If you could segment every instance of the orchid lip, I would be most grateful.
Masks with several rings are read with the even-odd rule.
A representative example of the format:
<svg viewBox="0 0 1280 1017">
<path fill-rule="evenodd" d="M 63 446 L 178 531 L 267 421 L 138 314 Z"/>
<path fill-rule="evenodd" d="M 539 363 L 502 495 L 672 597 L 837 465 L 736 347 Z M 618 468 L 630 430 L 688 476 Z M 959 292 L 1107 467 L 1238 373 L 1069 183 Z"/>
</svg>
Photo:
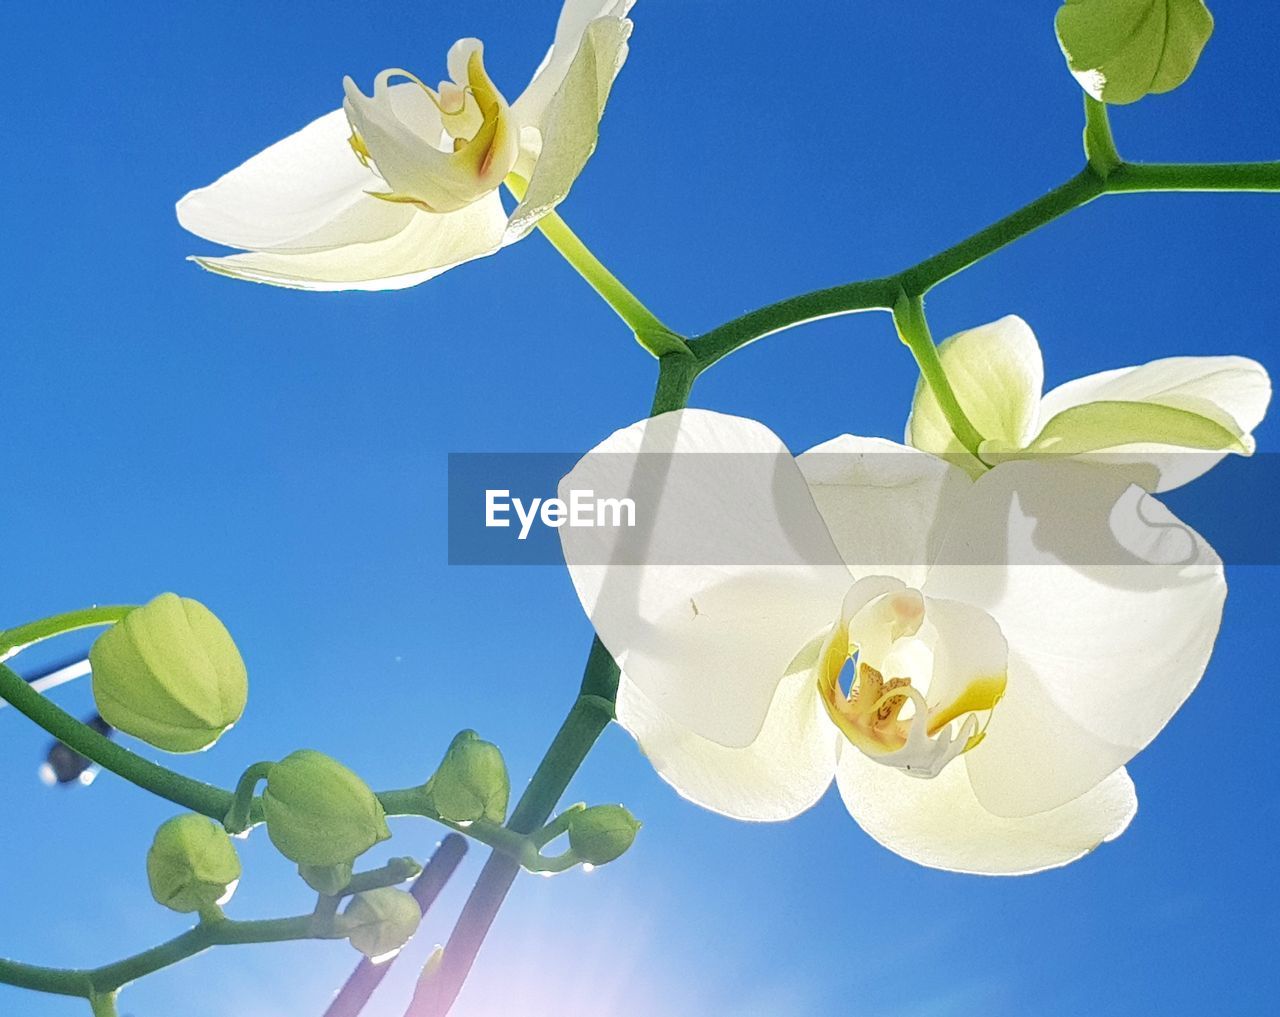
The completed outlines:
<svg viewBox="0 0 1280 1017">
<path fill-rule="evenodd" d="M 931 702 L 926 689 L 932 678 L 933 645 L 941 637 L 928 626 L 927 600 L 915 590 L 901 590 L 874 599 L 835 625 L 820 650 L 817 685 L 826 713 L 848 742 L 871 759 L 915 777 L 934 778 L 953 760 L 981 743 L 996 707 L 1006 688 L 1006 672 L 968 675 L 959 691 Z M 851 672 L 846 690 L 841 677 Z"/>
</svg>

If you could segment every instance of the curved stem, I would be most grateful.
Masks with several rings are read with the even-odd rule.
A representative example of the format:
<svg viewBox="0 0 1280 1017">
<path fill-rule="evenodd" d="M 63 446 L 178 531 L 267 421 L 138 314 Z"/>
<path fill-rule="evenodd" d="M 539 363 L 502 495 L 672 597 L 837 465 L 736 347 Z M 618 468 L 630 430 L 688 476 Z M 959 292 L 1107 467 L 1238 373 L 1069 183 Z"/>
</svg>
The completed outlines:
<svg viewBox="0 0 1280 1017">
<path fill-rule="evenodd" d="M 616 695 L 619 673 L 615 661 L 598 638 L 592 644 L 579 695 L 513 813 L 508 827 L 527 836 L 546 822 L 588 752 L 613 717 L 600 701 L 612 702 Z M 493 921 L 519 871 L 519 863 L 496 851 L 487 861 L 446 944 L 440 964 L 432 974 L 420 982 L 405 1017 L 444 1017 L 456 998 Z"/>
<path fill-rule="evenodd" d="M 590 250 L 556 212 L 551 211 L 537 221 L 537 228 L 560 254 L 605 301 L 632 331 L 640 345 L 657 358 L 672 353 L 688 353 L 683 336 L 668 327 L 614 275 Z M 527 181 L 513 174 L 506 179 L 506 187 L 519 200 L 523 199 L 527 186 Z"/>
<path fill-rule="evenodd" d="M 483 820 L 462 824 L 442 818 L 432 808 L 424 787 L 418 787 L 379 792 L 377 796 L 388 817 L 406 816 L 427 818 L 469 838 L 493 848 L 534 871 L 540 871 L 537 849 L 529 837 L 505 827 Z"/>
<path fill-rule="evenodd" d="M 316 926 L 313 914 L 287 918 L 246 921 L 222 920 L 204 922 L 164 943 L 116 962 L 89 969 L 61 969 L 41 967 L 0 959 L 0 982 L 53 994 L 79 996 L 88 999 L 111 997 L 123 986 L 215 946 L 275 942 L 306 939 L 338 939 L 346 937 L 333 926 Z"/>
<path fill-rule="evenodd" d="M 261 761 L 250 766 L 243 772 L 234 790 L 232 804 L 221 821 L 228 833 L 238 835 L 250 829 L 253 824 L 255 798 L 254 793 L 259 783 L 267 778 L 274 764 L 269 761 Z"/>
<path fill-rule="evenodd" d="M 577 698 L 512 814 L 507 828 L 527 838 L 545 824 L 596 740 L 612 720 L 620 672 L 608 649 L 596 637 L 591 646 Z M 443 1017 L 457 997 L 491 925 L 519 871 L 521 865 L 509 855 L 497 850 L 489 857 L 457 921 L 436 969 L 420 982 L 405 1017 Z M 661 356 L 651 416 L 684 408 L 701 366 L 685 352 Z"/>
<path fill-rule="evenodd" d="M 669 353 L 688 352 L 683 338 L 663 323 L 603 265 L 560 217 L 552 211 L 538 221 L 538 228 L 564 258 L 597 292 L 632 330 L 641 346 L 657 358 Z"/>
<path fill-rule="evenodd" d="M 1102 166 L 1107 165 L 1105 149 L 1100 148 L 1098 116 L 1095 112 L 1091 146 L 1096 161 L 1058 187 L 1020 209 L 953 246 L 893 276 L 850 283 L 790 298 L 721 325 L 688 342 L 702 369 L 759 338 L 823 317 L 874 309 L 891 309 L 899 292 L 920 297 L 942 281 L 975 264 L 1005 246 L 1103 195 L 1159 191 L 1180 192 L 1227 191 L 1252 192 L 1280 192 L 1280 162 L 1209 164 L 1171 164 L 1115 163 L 1104 176 Z"/>
<path fill-rule="evenodd" d="M 467 851 L 465 840 L 454 833 L 446 836 L 410 889 L 410 893 L 417 901 L 424 916 L 428 913 Z M 394 959 L 375 965 L 368 958 L 363 958 L 325 1012 L 323 1017 L 358 1017 L 393 964 Z"/>
<path fill-rule="evenodd" d="M 102 994 L 96 994 L 90 997 L 89 1001 L 93 1017 L 118 1017 L 118 1011 L 116 1003 L 117 992 L 109 992 Z"/>
<path fill-rule="evenodd" d="M 911 351 L 918 365 L 921 375 L 933 393 L 952 431 L 968 451 L 977 457 L 983 438 L 966 415 L 944 371 L 938 351 L 925 318 L 923 300 L 920 296 L 909 296 L 904 293 L 894 307 L 893 316 L 901 340 Z"/>
<path fill-rule="evenodd" d="M 32 688 L 18 674 L 0 663 L 0 696 L 64 744 L 99 765 L 138 786 L 174 803 L 222 822 L 233 802 L 232 792 L 187 777 L 144 758 L 114 742 L 70 715 Z"/>
<path fill-rule="evenodd" d="M 94 991 L 87 972 L 82 970 L 55 968 L 31 964 L 0 958 L 0 983 L 49 994 L 89 998 Z"/>
<path fill-rule="evenodd" d="M 88 627 L 111 625 L 121 620 L 134 609 L 136 605 L 108 605 L 88 608 L 53 616 L 6 630 L 0 630 L 0 660 L 5 660 L 30 645 L 60 635 Z"/>
</svg>

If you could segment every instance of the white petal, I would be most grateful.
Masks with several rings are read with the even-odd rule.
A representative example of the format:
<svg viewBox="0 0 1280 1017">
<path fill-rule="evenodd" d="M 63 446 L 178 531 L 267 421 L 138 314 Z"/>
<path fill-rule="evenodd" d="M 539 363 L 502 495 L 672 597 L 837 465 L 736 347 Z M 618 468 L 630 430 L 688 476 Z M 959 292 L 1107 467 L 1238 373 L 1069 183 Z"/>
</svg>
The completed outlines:
<svg viewBox="0 0 1280 1017">
<path fill-rule="evenodd" d="M 655 417 L 614 433 L 580 461 L 560 485 L 560 497 L 568 502 L 574 490 L 596 498 L 632 498 L 635 504 L 635 528 L 562 526 L 559 533 L 575 589 L 603 641 L 645 696 L 680 725 L 724 746 L 743 747 L 755 740 L 783 674 L 799 650 L 838 618 L 842 599 L 851 582 L 792 457 L 777 436 L 755 421 L 699 410 L 688 410 Z"/>
<path fill-rule="evenodd" d="M 1193 412 L 1218 422 L 1243 441 L 1244 448 L 1253 450 L 1252 431 L 1263 419 L 1271 397 L 1271 384 L 1266 370 L 1259 363 L 1241 356 L 1163 358 L 1138 367 L 1128 367 L 1087 376 L 1057 387 L 1045 396 L 1041 408 L 1041 420 L 1047 422 L 1067 409 L 1089 403 L 1106 401 L 1147 402 Z M 1142 464 L 1156 469 L 1159 480 L 1144 479 L 1144 486 L 1156 491 L 1171 490 L 1203 474 L 1225 456 L 1226 452 L 1185 451 L 1166 444 L 1147 443 L 1127 445 L 1101 456 L 1100 461 L 1115 465 Z"/>
<path fill-rule="evenodd" d="M 501 246 L 507 217 L 496 192 L 453 213 L 429 213 L 415 210 L 402 230 L 388 239 L 312 252 L 253 252 L 218 258 L 196 258 L 197 263 L 208 270 L 251 281 L 307 290 L 391 290 L 417 285 L 461 263 L 491 254 Z"/>
<path fill-rule="evenodd" d="M 998 466 L 974 485 L 973 496 L 956 521 L 925 584 L 926 593 L 980 606 L 995 618 L 1010 648 L 1007 694 L 995 709 L 985 741 L 967 756 L 975 793 L 987 809 L 1004 816 L 1024 816 L 1067 803 L 1129 760 L 1155 737 L 1199 682 L 1217 635 L 1226 588 L 1220 559 L 1197 533 L 1177 520 L 1164 506 L 1110 470 L 1078 462 L 1014 462 Z"/>
<path fill-rule="evenodd" d="M 554 41 L 525 91 L 511 107 L 522 125 L 537 126 L 542 123 L 547 108 L 560 88 L 579 49 L 584 34 L 591 23 L 600 18 L 624 19 L 636 0 L 566 0 L 558 20 Z"/>
<path fill-rule="evenodd" d="M 657 707 L 623 674 L 616 705 L 619 723 L 633 735 L 662 778 L 685 798 L 703 807 L 735 819 L 754 821 L 777 821 L 792 818 L 818 802 L 830 784 L 835 770 L 837 731 L 828 720 L 817 698 L 814 673 L 811 665 L 786 676 L 779 685 L 763 725 L 755 740 L 743 748 L 726 748 L 679 725 Z"/>
<path fill-rule="evenodd" d="M 1037 416 L 1043 384 L 1043 362 L 1037 341 L 1030 327 L 1018 316 L 1007 316 L 991 323 L 954 335 L 940 344 L 937 352 L 961 408 L 979 433 L 998 448 L 1022 448 L 1032 440 L 1038 427 Z M 906 430 L 906 441 L 915 447 L 935 454 L 952 456 L 976 476 L 983 468 L 955 437 L 931 389 L 922 381 L 918 384 Z"/>
<path fill-rule="evenodd" d="M 933 779 L 918 779 L 873 761 L 851 747 L 841 747 L 836 783 L 848 810 L 861 828 L 879 843 L 907 859 L 929 867 L 974 874 L 995 875 L 1028 874 L 1068 864 L 1122 834 L 1137 811 L 1137 800 L 1132 782 L 1121 768 L 1081 796 L 1052 810 L 1022 818 L 1000 818 L 985 809 L 972 791 L 965 764 L 971 754 L 953 762 Z"/>
<path fill-rule="evenodd" d="M 944 531 L 949 514 L 948 505 L 966 492 L 972 483 L 964 471 L 926 453 L 882 439 L 843 435 L 808 450 L 796 458 L 812 495 L 848 567 L 855 576 L 885 575 L 894 577 L 915 588 L 921 584 Z"/>
<path fill-rule="evenodd" d="M 415 210 L 369 197 L 367 191 L 386 189 L 374 172 L 362 165 L 348 143 L 351 129 L 341 108 L 322 117 L 256 155 L 209 186 L 192 191 L 178 201 L 177 216 L 182 227 L 212 242 L 247 249 L 304 250 L 390 238 L 403 230 Z"/>
<path fill-rule="evenodd" d="M 536 125 L 540 134 L 540 146 L 525 195 L 511 216 L 510 234 L 520 237 L 564 199 L 596 147 L 600 121 L 615 78 L 626 58 L 632 23 L 625 19 L 606 17 L 591 22 L 582 36 L 581 45 L 562 82 Z"/>
</svg>

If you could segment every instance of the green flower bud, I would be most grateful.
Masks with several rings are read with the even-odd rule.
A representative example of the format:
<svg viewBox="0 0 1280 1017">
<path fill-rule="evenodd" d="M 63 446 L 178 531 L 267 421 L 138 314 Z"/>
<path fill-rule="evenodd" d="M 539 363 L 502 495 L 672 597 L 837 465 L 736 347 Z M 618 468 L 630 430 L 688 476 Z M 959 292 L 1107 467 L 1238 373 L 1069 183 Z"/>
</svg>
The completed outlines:
<svg viewBox="0 0 1280 1017">
<path fill-rule="evenodd" d="M 90 652 L 93 691 L 99 712 L 109 724 L 163 750 L 176 753 L 193 752 L 208 748 L 241 717 L 247 700 L 246 668 L 229 633 L 217 618 L 199 602 L 167 593 L 132 611 L 97 639 Z"/>
<path fill-rule="evenodd" d="M 350 862 L 377 843 L 390 837 L 384 811 L 376 796 L 358 776 L 332 758 L 315 751 L 300 749 L 271 767 L 262 798 L 268 834 L 275 847 L 289 859 L 302 865 L 316 867 L 341 865 Z"/>
<path fill-rule="evenodd" d="M 481 740 L 475 731 L 465 730 L 455 736 L 438 769 L 425 786 L 432 808 L 441 818 L 460 823 L 484 819 L 499 825 L 505 821 L 510 791 L 508 772 L 500 750 L 494 744 Z"/>
<path fill-rule="evenodd" d="M 601 805 L 588 808 L 573 814 L 569 820 L 568 835 L 571 849 L 583 862 L 594 865 L 602 865 L 617 859 L 631 846 L 641 825 L 623 805 Z"/>
<path fill-rule="evenodd" d="M 418 928 L 422 915 L 417 900 L 407 892 L 386 886 L 355 895 L 343 913 L 341 927 L 354 947 L 375 963 L 388 959 L 396 954 L 410 939 Z"/>
<path fill-rule="evenodd" d="M 299 875 L 310 887 L 318 893 L 330 896 L 337 896 L 350 883 L 353 872 L 352 861 L 335 865 L 316 866 L 303 864 L 298 866 Z"/>
<path fill-rule="evenodd" d="M 157 831 L 147 856 L 147 872 L 152 896 L 159 903 L 180 913 L 202 912 L 218 907 L 230 899 L 241 876 L 241 866 L 230 837 L 218 823 L 201 815 L 189 813 L 168 820 Z"/>
</svg>

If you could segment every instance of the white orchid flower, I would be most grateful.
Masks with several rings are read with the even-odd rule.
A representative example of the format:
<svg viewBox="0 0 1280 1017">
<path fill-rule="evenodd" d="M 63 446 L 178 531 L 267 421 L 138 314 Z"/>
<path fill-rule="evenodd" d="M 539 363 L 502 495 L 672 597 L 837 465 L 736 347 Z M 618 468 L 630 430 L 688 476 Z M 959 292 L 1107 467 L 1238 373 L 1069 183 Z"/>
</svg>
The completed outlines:
<svg viewBox="0 0 1280 1017">
<path fill-rule="evenodd" d="M 636 500 L 636 529 L 561 528 L 563 547 L 575 588 L 600 636 L 623 670 L 616 713 L 667 782 L 694 803 L 741 820 L 783 820 L 818 801 L 833 779 L 852 817 L 879 842 L 916 863 L 989 875 L 1026 873 L 1066 864 L 1123 832 L 1136 810 L 1136 793 L 1124 767 L 1162 729 L 1200 679 L 1214 644 L 1226 591 L 1221 561 L 1210 547 L 1157 501 L 1114 471 L 1067 459 L 1004 463 L 976 478 L 936 457 L 885 440 L 843 436 L 796 457 L 759 422 L 688 409 L 660 416 L 616 432 L 583 458 L 561 484 L 562 499 L 577 490 Z"/>
<path fill-rule="evenodd" d="M 522 95 L 510 104 L 487 75 L 480 40 L 462 39 L 447 54 L 448 79 L 433 89 L 406 70 L 390 69 L 378 74 L 370 97 L 347 77 L 344 105 L 256 155 L 209 186 L 188 193 L 176 206 L 181 226 L 206 239 L 247 251 L 237 255 L 192 259 L 209 270 L 252 281 L 312 290 L 395 289 L 416 285 L 464 262 L 485 256 L 521 238 L 564 199 L 595 148 L 599 123 L 614 80 L 626 58 L 632 23 L 626 16 L 635 0 L 565 0 L 551 49 Z M 510 215 L 504 208 L 499 187 L 507 180 L 524 194 Z"/>
<path fill-rule="evenodd" d="M 1050 453 L 1088 458 L 1122 469 L 1130 479 L 1151 491 L 1169 491 L 1201 475 L 1230 453 L 1251 455 L 1255 446 L 1251 431 L 1262 421 L 1271 398 L 1269 374 L 1258 362 L 1238 356 L 1176 357 L 1090 375 L 1059 386 L 1042 397 L 1044 370 L 1040 347 L 1030 327 L 1017 316 L 1010 316 L 951 337 L 939 345 L 940 359 L 962 409 L 986 440 L 978 452 L 986 463 Z M 987 469 L 955 438 L 930 388 L 918 385 L 904 439 L 914 447 L 946 457 L 976 475 Z"/>
</svg>

